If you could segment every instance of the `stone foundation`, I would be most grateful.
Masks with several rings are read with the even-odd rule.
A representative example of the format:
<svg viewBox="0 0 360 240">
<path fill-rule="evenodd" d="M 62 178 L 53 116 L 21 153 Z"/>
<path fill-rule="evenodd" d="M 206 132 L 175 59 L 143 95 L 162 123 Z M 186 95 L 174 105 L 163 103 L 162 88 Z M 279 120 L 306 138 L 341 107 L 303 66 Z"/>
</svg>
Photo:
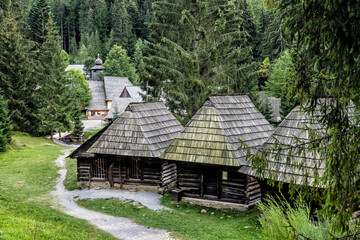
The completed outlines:
<svg viewBox="0 0 360 240">
<path fill-rule="evenodd" d="M 103 189 L 107 189 L 111 188 L 109 182 L 77 182 L 77 187 L 81 189 L 98 188 Z"/>
<path fill-rule="evenodd" d="M 144 191 L 155 192 L 155 193 L 157 192 L 159 187 L 157 186 L 140 185 L 135 185 L 123 184 L 122 187 L 122 189 L 129 190 Z M 119 187 L 120 189 L 120 186 Z"/>
<path fill-rule="evenodd" d="M 167 186 L 160 187 L 158 188 L 157 193 L 161 194 L 170 193 L 171 191 L 172 190 L 176 188 L 176 182 L 173 182 L 166 185 Z"/>
<path fill-rule="evenodd" d="M 247 205 L 234 203 L 217 201 L 211 200 L 201 199 L 185 197 L 182 197 L 182 201 L 206 207 L 208 207 L 223 210 L 233 210 L 244 211 L 248 210 L 251 206 Z"/>
<path fill-rule="evenodd" d="M 122 184 L 122 188 L 121 188 L 119 183 L 114 183 L 113 189 L 123 189 L 127 190 L 144 191 L 155 192 L 161 194 L 165 194 L 163 193 L 169 192 L 176 187 L 176 183 L 174 182 L 169 184 L 164 187 L 153 186 L 147 185 L 138 185 Z M 77 187 L 81 189 L 98 188 L 103 189 L 107 189 L 111 188 L 109 183 L 108 181 L 104 182 L 98 182 L 93 181 L 89 182 L 77 182 Z"/>
</svg>

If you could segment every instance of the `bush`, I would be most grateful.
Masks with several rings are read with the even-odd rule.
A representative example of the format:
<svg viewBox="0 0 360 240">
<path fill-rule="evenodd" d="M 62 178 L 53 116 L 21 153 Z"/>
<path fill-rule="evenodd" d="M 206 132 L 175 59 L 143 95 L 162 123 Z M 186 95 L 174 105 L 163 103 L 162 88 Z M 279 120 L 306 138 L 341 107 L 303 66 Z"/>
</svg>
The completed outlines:
<svg viewBox="0 0 360 240">
<path fill-rule="evenodd" d="M 318 220 L 316 223 L 311 216 L 311 210 L 308 204 L 300 199 L 296 200 L 293 206 L 288 202 L 284 201 L 277 202 L 274 198 L 270 198 L 264 203 L 260 203 L 258 206 L 263 215 L 259 220 L 262 227 L 261 232 L 259 235 L 259 239 L 266 240 L 273 240 L 277 239 L 286 240 L 300 239 L 298 240 L 332 239 L 336 239 L 343 236 L 349 235 L 350 233 L 337 230 L 331 220 L 320 216 L 318 216 Z M 352 232 L 355 232 L 355 226 L 353 226 Z"/>
</svg>

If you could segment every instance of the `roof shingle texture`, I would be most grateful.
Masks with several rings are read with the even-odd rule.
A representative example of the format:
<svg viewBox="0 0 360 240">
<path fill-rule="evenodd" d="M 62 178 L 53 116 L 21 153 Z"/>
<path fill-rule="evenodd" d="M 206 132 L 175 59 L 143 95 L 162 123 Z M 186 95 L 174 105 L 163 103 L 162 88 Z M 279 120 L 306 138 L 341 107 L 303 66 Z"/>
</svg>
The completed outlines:
<svg viewBox="0 0 360 240">
<path fill-rule="evenodd" d="M 105 94 L 104 86 L 104 82 L 102 81 L 92 80 L 88 80 L 89 86 L 90 89 L 92 94 L 92 98 L 88 107 L 86 108 L 89 109 L 94 109 L 99 110 L 106 109 Z"/>
<path fill-rule="evenodd" d="M 105 96 L 106 100 L 113 100 L 119 97 L 125 87 L 132 87 L 133 85 L 129 80 L 127 77 L 119 77 L 105 76 L 104 79 L 105 92 Z"/>
<path fill-rule="evenodd" d="M 230 96 L 209 96 L 208 100 L 187 125 L 185 129 L 179 135 L 160 158 L 179 161 L 232 166 L 239 166 L 247 164 L 245 161 L 246 152 L 238 149 L 240 145 L 239 139 L 249 146 L 260 147 L 271 134 L 274 129 L 260 112 L 256 108 L 247 95 L 232 95 Z"/>
<path fill-rule="evenodd" d="M 165 150 L 179 133 L 183 130 L 183 127 L 175 117 L 169 112 L 164 103 L 160 102 L 149 102 L 145 103 L 130 103 L 128 107 L 99 138 L 91 147 L 88 152 L 92 153 L 112 155 L 147 157 L 159 157 Z"/>
<path fill-rule="evenodd" d="M 316 132 L 320 137 L 326 135 L 326 130 L 318 121 L 321 116 L 318 112 L 315 112 L 313 116 L 308 113 L 301 111 L 300 106 L 297 106 L 289 113 L 276 129 L 271 138 L 268 139 L 259 150 L 261 152 L 267 152 L 268 154 L 267 158 L 268 164 L 263 173 L 258 172 L 257 170 L 249 166 L 244 166 L 239 169 L 241 173 L 262 177 L 273 180 L 301 185 L 308 185 L 313 186 L 321 184 L 314 182 L 316 178 L 323 175 L 326 168 L 326 164 L 324 159 L 319 152 L 305 148 L 307 143 L 308 144 L 310 140 L 310 133 L 309 128 Z M 352 112 L 352 106 L 348 109 Z"/>
</svg>

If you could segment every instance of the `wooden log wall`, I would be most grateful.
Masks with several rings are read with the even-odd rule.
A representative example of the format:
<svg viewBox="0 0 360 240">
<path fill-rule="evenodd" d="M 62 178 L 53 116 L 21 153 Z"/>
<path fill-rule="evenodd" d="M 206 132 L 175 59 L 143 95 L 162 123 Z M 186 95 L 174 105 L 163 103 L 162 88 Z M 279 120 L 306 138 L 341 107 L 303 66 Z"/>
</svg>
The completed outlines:
<svg viewBox="0 0 360 240">
<path fill-rule="evenodd" d="M 113 166 L 112 168 L 113 180 L 114 183 L 120 183 L 123 181 L 121 181 L 122 179 L 120 174 L 120 170 L 121 166 L 120 161 L 116 161 L 116 160 L 112 162 Z"/>
<path fill-rule="evenodd" d="M 170 163 L 166 161 L 165 160 L 162 164 L 161 179 L 161 185 L 164 186 L 165 186 L 171 183 L 176 181 L 177 179 L 177 167 L 175 163 Z"/>
<path fill-rule="evenodd" d="M 221 200 L 230 202 L 239 203 L 245 204 L 247 195 L 246 194 L 246 190 L 247 180 L 246 176 L 238 172 L 234 169 L 224 169 L 224 171 L 228 171 L 227 172 L 228 177 L 227 180 L 223 179 L 221 179 Z"/>
<path fill-rule="evenodd" d="M 151 159 L 143 158 L 145 159 L 141 159 L 142 165 L 141 163 L 142 169 L 142 183 L 145 183 L 149 185 L 159 185 L 161 182 L 161 175 L 162 165 L 162 161 L 158 159 Z"/>
<path fill-rule="evenodd" d="M 247 199 L 246 204 L 253 204 L 259 201 L 261 201 L 261 186 L 257 179 L 251 176 L 248 176 L 247 174 L 247 180 L 246 197 Z"/>
<path fill-rule="evenodd" d="M 77 181 L 81 182 L 82 181 L 90 181 L 91 175 L 91 171 L 92 159 L 84 158 L 81 158 L 77 159 Z"/>
<path fill-rule="evenodd" d="M 178 188 L 182 189 L 183 190 L 183 194 L 184 196 L 193 197 L 199 197 L 201 196 L 202 188 L 202 180 L 201 169 L 198 167 L 193 165 L 185 164 L 178 164 L 178 178 L 177 176 L 178 184 Z"/>
</svg>

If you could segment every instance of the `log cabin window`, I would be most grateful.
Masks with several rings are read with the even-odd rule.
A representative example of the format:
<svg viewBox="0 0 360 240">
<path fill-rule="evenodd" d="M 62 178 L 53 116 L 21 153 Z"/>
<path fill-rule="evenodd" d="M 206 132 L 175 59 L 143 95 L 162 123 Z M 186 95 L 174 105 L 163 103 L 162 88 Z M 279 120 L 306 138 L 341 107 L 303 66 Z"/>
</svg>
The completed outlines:
<svg viewBox="0 0 360 240">
<path fill-rule="evenodd" d="M 134 160 L 130 161 L 129 172 L 129 178 L 136 179 L 141 179 L 142 174 L 141 173 L 141 169 L 140 164 L 141 166 L 141 160 L 139 159 Z"/>
<path fill-rule="evenodd" d="M 93 176 L 94 178 L 98 178 L 105 179 L 107 174 L 107 168 L 105 159 L 95 159 L 93 163 Z"/>
<path fill-rule="evenodd" d="M 228 180 L 228 172 L 226 171 L 222 171 L 222 180 Z"/>
</svg>

